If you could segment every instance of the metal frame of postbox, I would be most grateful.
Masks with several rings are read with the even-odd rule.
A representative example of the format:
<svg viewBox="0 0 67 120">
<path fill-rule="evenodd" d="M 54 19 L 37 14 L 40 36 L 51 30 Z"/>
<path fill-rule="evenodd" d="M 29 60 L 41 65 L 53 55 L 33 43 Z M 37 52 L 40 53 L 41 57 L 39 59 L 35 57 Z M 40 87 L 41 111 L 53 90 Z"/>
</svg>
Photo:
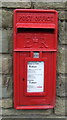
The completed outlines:
<svg viewBox="0 0 67 120">
<path fill-rule="evenodd" d="M 14 108 L 17 109 L 49 109 L 55 107 L 56 93 L 56 65 L 57 47 L 57 42 L 58 24 L 58 15 L 57 11 L 53 10 L 46 10 L 28 9 L 17 9 L 15 10 L 14 11 L 14 65 L 13 63 L 14 67 Z M 20 29 L 29 29 L 27 28 L 32 29 L 33 27 L 34 31 L 36 29 L 46 29 L 47 31 L 52 30 L 53 32 L 51 34 L 53 33 L 53 38 L 51 36 L 52 41 L 53 40 L 51 44 L 50 40 L 49 43 L 48 43 L 50 47 L 45 46 L 43 47 L 34 47 L 34 46 L 30 48 L 31 47 L 27 47 L 23 46 L 24 42 L 23 44 L 21 43 L 24 36 L 23 37 L 20 33 L 19 37 L 17 37 L 18 31 Z M 44 63 L 44 80 L 44 92 L 38 92 L 28 93 L 27 90 L 27 65 L 29 61 L 43 61 Z M 47 18 L 44 17 L 45 21 L 44 23 L 38 23 L 38 21 L 34 22 L 30 22 L 32 21 L 28 19 L 30 18 L 27 19 L 27 22 L 25 18 L 22 18 L 22 13 L 30 15 L 29 16 L 29 18 L 31 13 L 33 17 L 34 16 L 40 13 L 40 15 L 42 14 L 46 14 L 47 17 L 48 13 L 50 17 L 51 16 L 53 20 L 51 24 L 49 21 L 49 17 Z M 35 51 L 39 52 L 39 58 L 33 58 L 33 55 Z M 24 76 L 24 78 L 22 81 L 22 76 Z M 23 72 L 22 74 L 22 70 L 23 68 Z M 24 93 L 24 97 L 22 96 Z M 36 13 L 35 14 L 35 15 L 32 14 Z M 50 37 L 50 36 L 47 37 L 49 37 L 48 40 Z M 47 21 L 48 18 L 48 23 Z M 21 38 L 22 36 L 22 40 Z M 26 106 L 25 104 L 26 102 Z M 29 23 L 28 21 L 29 20 Z M 43 45 L 43 42 L 42 43 Z M 53 45 L 55 46 L 52 46 Z"/>
</svg>

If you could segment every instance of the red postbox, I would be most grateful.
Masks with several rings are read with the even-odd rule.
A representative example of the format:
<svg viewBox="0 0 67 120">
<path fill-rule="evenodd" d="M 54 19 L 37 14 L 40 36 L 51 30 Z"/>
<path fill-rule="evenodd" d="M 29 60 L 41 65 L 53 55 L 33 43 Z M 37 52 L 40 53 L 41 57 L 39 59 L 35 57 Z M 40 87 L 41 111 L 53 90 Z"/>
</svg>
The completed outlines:
<svg viewBox="0 0 67 120">
<path fill-rule="evenodd" d="M 58 24 L 58 15 L 57 11 L 53 10 L 45 10 L 27 9 L 16 9 L 14 12 L 14 108 L 19 109 L 47 109 L 52 108 L 55 106 L 56 88 L 56 64 L 57 46 L 57 42 Z"/>
</svg>

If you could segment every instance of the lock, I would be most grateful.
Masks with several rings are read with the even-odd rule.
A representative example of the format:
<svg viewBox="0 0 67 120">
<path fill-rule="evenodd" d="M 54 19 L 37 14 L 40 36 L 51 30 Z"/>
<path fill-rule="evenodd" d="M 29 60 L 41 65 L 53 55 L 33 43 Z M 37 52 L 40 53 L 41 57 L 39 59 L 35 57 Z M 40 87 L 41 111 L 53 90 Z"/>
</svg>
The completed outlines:
<svg viewBox="0 0 67 120">
<path fill-rule="evenodd" d="M 24 81 L 24 78 L 21 79 Z"/>
</svg>

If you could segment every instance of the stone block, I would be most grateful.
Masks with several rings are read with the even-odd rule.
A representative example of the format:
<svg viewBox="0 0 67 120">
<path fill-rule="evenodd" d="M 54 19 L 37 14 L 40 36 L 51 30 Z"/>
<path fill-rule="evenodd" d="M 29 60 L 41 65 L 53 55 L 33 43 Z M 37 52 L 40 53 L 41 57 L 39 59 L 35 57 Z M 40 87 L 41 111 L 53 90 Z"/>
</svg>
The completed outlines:
<svg viewBox="0 0 67 120">
<path fill-rule="evenodd" d="M 2 108 L 12 108 L 13 107 L 13 103 L 12 99 L 8 99 L 10 98 L 6 99 L 2 99 Z"/>
<path fill-rule="evenodd" d="M 67 43 L 67 22 L 65 22 L 65 43 Z"/>
<path fill-rule="evenodd" d="M 61 116 L 59 115 L 64 116 L 65 116 L 65 98 L 63 98 L 57 97 L 56 102 L 56 107 L 54 109 L 55 114 Z"/>
<path fill-rule="evenodd" d="M 11 76 L 9 75 L 3 75 L 2 78 L 2 98 L 11 98 L 13 94 L 13 78 L 11 74 Z"/>
<path fill-rule="evenodd" d="M 57 72 L 60 73 L 67 73 L 67 64 L 66 59 L 67 49 L 64 44 L 64 47 L 63 45 L 59 45 L 58 49 L 57 62 Z"/>
<path fill-rule="evenodd" d="M 31 4 L 30 0 L 25 1 L 27 2 L 23 1 L 19 1 L 21 2 L 16 1 L 12 2 L 14 1 L 10 2 L 2 2 L 2 7 L 11 8 L 23 8 L 21 9 L 26 8 L 24 9 L 29 8 L 31 8 Z"/>
<path fill-rule="evenodd" d="M 65 11 L 65 18 L 67 21 L 67 11 Z"/>
<path fill-rule="evenodd" d="M 9 116 L 10 115 L 19 117 L 17 116 L 27 117 L 25 118 L 32 117 L 36 117 L 34 116 L 38 117 L 39 115 L 40 118 L 46 115 L 49 116 L 51 114 L 52 114 L 53 111 L 51 109 L 47 110 L 23 110 L 9 109 L 3 109 L 2 112 L 3 116 L 8 115 Z"/>
<path fill-rule="evenodd" d="M 65 9 L 65 3 L 63 2 L 36 2 L 38 1 L 34 2 L 33 1 L 33 5 L 35 9 L 58 9 L 56 10 L 61 9 Z"/>
<path fill-rule="evenodd" d="M 57 80 L 57 96 L 58 96 L 62 97 L 67 96 L 67 91 L 65 86 L 67 86 L 67 76 L 60 74 L 59 73 Z"/>
<path fill-rule="evenodd" d="M 66 20 L 66 16 L 65 16 L 67 12 L 67 11 L 58 11 L 58 19 L 61 20 Z"/>
<path fill-rule="evenodd" d="M 6 10 L 2 9 L 2 27 L 4 28 L 9 27 L 13 27 L 13 11 L 9 10 Z"/>
<path fill-rule="evenodd" d="M 8 1 L 4 0 L 0 0 L 2 2 L 0 3 L 7 2 L 11 2 L 9 3 L 14 2 L 30 2 L 30 0 L 11 0 L 13 1 L 7 0 Z"/>
<path fill-rule="evenodd" d="M 0 9 L 2 6 L 2 1 L 0 1 Z"/>
<path fill-rule="evenodd" d="M 2 99 L 0 99 L 0 109 L 2 106 Z"/>
<path fill-rule="evenodd" d="M 0 54 L 0 73 L 2 73 L 2 54 Z"/>
<path fill-rule="evenodd" d="M 65 114 L 67 117 L 67 98 L 65 98 Z M 67 87 L 66 85 L 66 89 L 67 91 Z M 66 118 L 66 120 L 67 120 L 67 119 Z"/>
<path fill-rule="evenodd" d="M 35 1 L 40 2 L 40 1 L 43 2 L 66 2 L 66 0 L 45 0 L 47 1 L 43 0 L 32 0 L 33 2 L 37 2 Z"/>
<path fill-rule="evenodd" d="M 2 27 L 2 9 L 0 7 L 0 27 Z"/>
<path fill-rule="evenodd" d="M 2 99 L 2 75 L 0 73 L 0 99 Z M 1 103 L 0 102 L 0 104 L 1 104 Z"/>
<path fill-rule="evenodd" d="M 7 34 L 7 30 L 6 29 L 2 30 L 4 29 L 0 29 L 0 33 L 1 31 L 2 33 L 0 37 L 2 41 L 2 46 L 1 44 L 2 47 L 1 52 L 4 53 L 8 53 L 8 40 L 7 36 L 8 38 Z"/>
<path fill-rule="evenodd" d="M 5 55 L 7 54 L 3 55 L 2 56 L 2 74 L 12 74 L 12 56 L 10 55 Z"/>
<path fill-rule="evenodd" d="M 65 8 L 67 11 L 67 0 L 65 3 Z"/>
<path fill-rule="evenodd" d="M 1 34 L 2 33 L 0 37 L 1 39 L 2 37 L 2 48 L 1 52 L 4 53 L 12 53 L 13 49 L 13 29 L 9 28 L 5 29 L 0 29 Z M 1 45 L 0 44 L 0 46 L 1 46 Z"/>
<path fill-rule="evenodd" d="M 66 28 L 66 22 L 64 20 L 63 22 L 59 21 L 59 27 L 58 25 L 59 31 L 59 35 L 58 33 L 59 37 L 59 44 L 67 44 L 67 36 L 65 26 Z"/>
<path fill-rule="evenodd" d="M 0 53 L 2 53 L 2 30 L 0 28 Z"/>
</svg>

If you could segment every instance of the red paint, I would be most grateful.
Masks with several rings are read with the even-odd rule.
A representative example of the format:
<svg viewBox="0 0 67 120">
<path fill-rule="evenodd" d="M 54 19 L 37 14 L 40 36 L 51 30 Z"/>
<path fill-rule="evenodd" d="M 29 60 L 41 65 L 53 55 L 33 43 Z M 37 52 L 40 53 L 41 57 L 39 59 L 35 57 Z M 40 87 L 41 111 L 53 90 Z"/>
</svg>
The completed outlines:
<svg viewBox="0 0 67 120">
<path fill-rule="evenodd" d="M 14 108 L 19 109 L 49 109 L 54 107 L 55 106 L 56 92 L 56 64 L 57 46 L 57 42 L 58 24 L 58 13 L 54 10 L 45 10 L 27 9 L 16 9 L 14 12 Z M 29 93 L 31 92 L 27 92 L 27 65 L 29 61 L 43 61 L 44 63 L 44 92 L 35 92 Z M 34 54 L 34 51 L 38 51 L 39 53 L 39 58 L 33 58 Z M 39 86 L 37 87 L 42 87 L 40 86 Z"/>
</svg>

